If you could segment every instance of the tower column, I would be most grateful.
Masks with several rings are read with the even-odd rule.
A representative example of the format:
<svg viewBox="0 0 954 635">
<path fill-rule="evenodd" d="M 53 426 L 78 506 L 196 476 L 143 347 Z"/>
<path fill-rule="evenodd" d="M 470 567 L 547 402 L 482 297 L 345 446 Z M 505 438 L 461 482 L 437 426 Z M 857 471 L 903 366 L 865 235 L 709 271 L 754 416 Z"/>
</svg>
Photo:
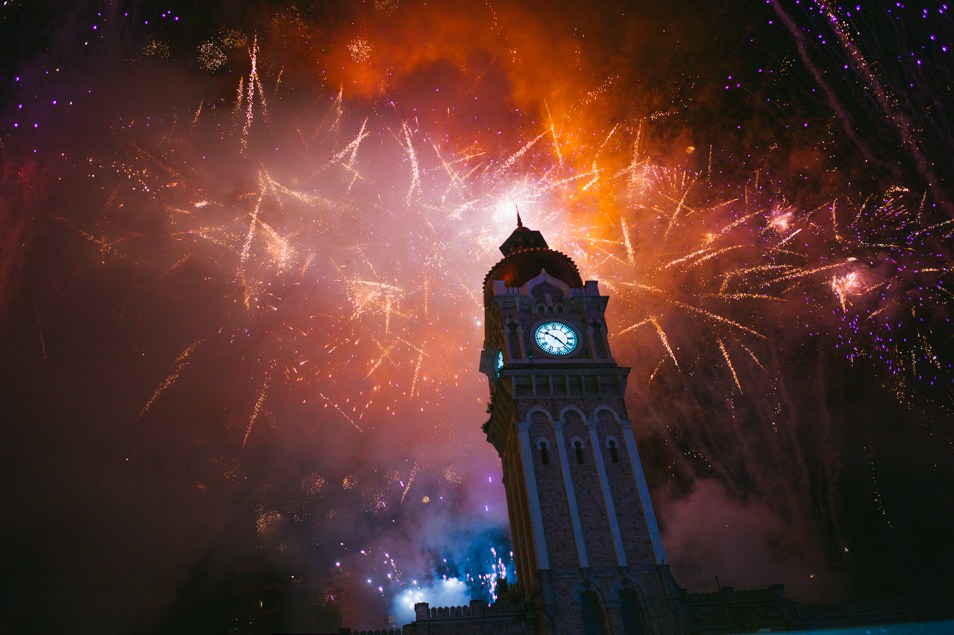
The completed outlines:
<svg viewBox="0 0 954 635">
<path fill-rule="evenodd" d="M 653 548 L 656 564 L 662 564 L 666 562 L 658 526 L 645 477 L 639 456 L 630 420 L 622 419 L 620 424 L 637 487 L 648 530 Z"/>
<path fill-rule="evenodd" d="M 548 551 L 543 530 L 543 523 L 538 492 L 534 470 L 531 443 L 529 437 L 529 423 L 525 421 L 517 422 L 518 438 L 521 451 L 521 455 L 532 524 L 537 562 L 539 569 L 549 569 Z"/>
<path fill-rule="evenodd" d="M 577 550 L 579 564 L 581 568 L 589 568 L 589 563 L 580 518 L 569 466 L 563 432 L 562 422 L 557 422 L 556 427 L 557 446 L 562 468 L 563 480 L 573 532 Z"/>
<path fill-rule="evenodd" d="M 504 336 L 501 343 L 503 351 L 505 352 L 506 360 L 511 361 L 517 359 L 516 352 L 512 350 L 511 339 L 509 336 L 510 329 L 513 328 L 510 323 L 506 323 L 503 327 Z"/>
<path fill-rule="evenodd" d="M 595 423 L 591 422 L 589 426 L 589 434 L 598 473 L 605 509 L 607 514 L 617 560 L 619 566 L 624 567 L 628 565 L 622 541 L 621 533 L 613 499 L 610 489 L 604 461 Z"/>
<path fill-rule="evenodd" d="M 589 348 L 595 356 L 600 357 L 599 352 L 595 344 L 594 335 L 594 328 L 589 324 L 586 328 L 586 332 L 589 346 Z"/>
</svg>

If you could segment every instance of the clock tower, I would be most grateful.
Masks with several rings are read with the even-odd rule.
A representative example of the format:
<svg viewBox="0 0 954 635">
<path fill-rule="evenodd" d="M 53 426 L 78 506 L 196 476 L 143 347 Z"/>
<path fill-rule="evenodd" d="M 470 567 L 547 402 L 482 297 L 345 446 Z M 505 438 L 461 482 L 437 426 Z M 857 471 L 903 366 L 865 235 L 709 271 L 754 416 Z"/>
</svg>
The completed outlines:
<svg viewBox="0 0 954 635">
<path fill-rule="evenodd" d="M 679 608 L 679 590 L 669 572 L 625 400 L 628 369 L 618 366 L 610 351 L 604 314 L 609 297 L 600 294 L 596 281 L 584 281 L 570 257 L 549 248 L 541 233 L 523 226 L 518 216 L 518 227 L 500 247 L 504 257 L 491 268 L 484 281 L 485 340 L 479 369 L 489 377 L 491 401 L 485 432 L 501 458 L 520 593 L 534 607 L 538 632 L 564 635 L 677 633 L 684 630 Z"/>
</svg>

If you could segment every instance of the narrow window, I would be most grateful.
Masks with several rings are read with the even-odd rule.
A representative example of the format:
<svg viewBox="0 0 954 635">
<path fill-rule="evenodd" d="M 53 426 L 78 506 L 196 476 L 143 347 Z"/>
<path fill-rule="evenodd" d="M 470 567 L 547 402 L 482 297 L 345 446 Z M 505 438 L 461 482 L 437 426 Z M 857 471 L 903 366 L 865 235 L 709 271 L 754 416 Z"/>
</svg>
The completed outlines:
<svg viewBox="0 0 954 635">
<path fill-rule="evenodd" d="M 574 443 L 575 454 L 578 464 L 584 464 L 584 459 L 582 447 L 582 442 L 577 439 Z"/>
<path fill-rule="evenodd" d="M 645 630 L 643 626 L 642 613 L 636 594 L 632 589 L 624 589 L 620 594 L 620 606 L 623 625 L 623 635 L 645 635 Z"/>
<path fill-rule="evenodd" d="M 618 448 L 615 440 L 611 439 L 608 442 L 612 463 L 618 463 L 619 459 Z"/>
<path fill-rule="evenodd" d="M 543 441 L 539 443 L 539 445 L 541 462 L 544 466 L 549 464 L 549 457 L 548 446 L 546 442 Z"/>
</svg>

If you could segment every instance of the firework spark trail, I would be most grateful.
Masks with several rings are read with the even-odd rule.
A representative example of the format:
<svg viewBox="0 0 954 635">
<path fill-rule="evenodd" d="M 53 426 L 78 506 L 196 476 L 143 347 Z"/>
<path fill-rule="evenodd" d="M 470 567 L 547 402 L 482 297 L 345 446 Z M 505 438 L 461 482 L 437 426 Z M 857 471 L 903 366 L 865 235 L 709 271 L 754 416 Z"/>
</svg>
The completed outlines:
<svg viewBox="0 0 954 635">
<path fill-rule="evenodd" d="M 740 344 L 740 345 L 753 361 L 762 371 L 767 373 L 768 371 L 752 350 L 744 344 Z"/>
<path fill-rule="evenodd" d="M 804 269 L 800 269 L 797 271 L 765 281 L 759 286 L 767 287 L 781 282 L 811 276 L 826 271 L 847 266 L 856 261 L 855 257 L 849 257 L 843 262 Z"/>
<path fill-rule="evenodd" d="M 917 237 L 923 234 L 930 234 L 939 228 L 954 224 L 954 219 L 949 219 L 923 228 L 913 232 L 911 235 L 912 238 Z M 948 233 L 944 238 L 951 238 L 952 234 Z"/>
<path fill-rule="evenodd" d="M 641 289 L 662 296 L 664 300 L 678 307 L 698 314 L 710 319 L 733 327 L 755 336 L 761 339 L 765 339 L 764 335 L 755 330 L 735 321 L 707 310 L 693 306 L 670 297 L 662 290 L 652 286 L 639 283 L 622 282 L 623 285 Z"/>
<path fill-rule="evenodd" d="M 464 189 L 466 187 L 464 182 L 459 174 L 458 170 L 455 170 L 449 162 L 445 160 L 437 144 L 432 142 L 431 145 L 441 165 L 448 176 L 450 181 L 450 185 L 461 198 L 465 198 Z M 477 155 L 472 155 L 459 158 L 454 160 L 453 163 L 464 162 Z M 455 217 L 460 218 L 459 214 Z"/>
<path fill-rule="evenodd" d="M 695 267 L 711 259 L 733 250 L 739 249 L 743 245 L 733 245 L 715 250 L 705 247 L 696 251 L 665 264 L 660 267 L 661 270 L 668 269 L 692 260 L 690 267 Z"/>
<path fill-rule="evenodd" d="M 777 250 L 791 240 L 800 233 L 802 232 L 802 229 L 797 229 L 787 236 L 776 245 L 773 249 Z"/>
<path fill-rule="evenodd" d="M 888 515 L 884 500 L 877 477 L 877 473 L 875 461 L 872 457 L 868 447 L 865 445 L 861 447 L 869 456 L 868 460 L 870 471 L 870 477 L 874 492 L 874 498 L 878 509 L 886 524 L 889 528 L 894 527 Z"/>
<path fill-rule="evenodd" d="M 251 214 L 247 232 L 240 254 L 240 272 L 243 271 L 249 257 L 251 248 L 255 235 L 261 205 L 267 189 L 263 188 L 256 202 Z"/>
<path fill-rule="evenodd" d="M 656 330 L 659 337 L 663 345 L 676 366 L 678 369 L 679 364 L 670 345 L 669 340 L 665 332 L 662 328 L 657 319 L 654 317 L 649 319 Z"/>
<path fill-rule="evenodd" d="M 349 168 L 353 168 L 355 162 L 357 157 L 357 153 L 361 143 L 369 134 L 366 130 L 368 120 L 368 116 L 364 118 L 358 133 L 354 140 L 346 146 L 345 151 L 351 150 L 348 156 L 348 161 L 344 164 Z M 338 156 L 337 155 L 336 160 L 343 158 L 343 153 Z"/>
<path fill-rule="evenodd" d="M 551 134 L 553 142 L 553 147 L 556 154 L 557 161 L 557 165 L 562 164 L 563 158 L 559 143 L 559 138 L 556 129 L 555 123 L 548 105 L 544 100 L 544 104 L 546 111 L 549 124 L 549 131 Z"/>
<path fill-rule="evenodd" d="M 188 253 L 179 258 L 174 262 L 164 271 L 162 275 L 163 277 L 167 276 L 171 273 L 179 269 L 187 262 L 192 259 L 193 255 L 194 254 Z"/>
<path fill-rule="evenodd" d="M 156 389 L 153 394 L 143 407 L 140 412 L 136 420 L 138 422 L 149 410 L 162 393 L 175 383 L 188 363 L 190 355 L 202 344 L 202 339 L 196 340 L 182 351 L 175 361 L 175 367 L 173 371 Z"/>
<path fill-rule="evenodd" d="M 319 168 L 318 173 L 322 172 L 326 168 L 332 165 L 340 165 L 353 175 L 347 188 L 346 192 L 350 193 L 355 183 L 360 177 L 360 173 L 355 167 L 358 151 L 362 142 L 370 133 L 366 130 L 368 120 L 367 116 L 363 121 L 356 137 L 337 153 L 321 168 Z M 344 160 L 346 156 L 348 160 Z"/>
<path fill-rule="evenodd" d="M 382 365 L 384 361 L 390 357 L 391 352 L 394 347 L 394 343 L 387 347 L 385 347 L 375 339 L 375 343 L 380 350 L 381 354 L 374 361 L 371 367 L 365 376 L 366 379 L 371 377 L 378 369 Z"/>
<path fill-rule="evenodd" d="M 339 86 L 339 91 L 334 101 L 334 108 L 335 116 L 331 128 L 334 131 L 338 130 L 340 125 L 344 110 L 343 105 L 343 86 Z"/>
<path fill-rule="evenodd" d="M 603 171 L 598 164 L 598 159 L 601 154 L 610 140 L 614 135 L 619 127 L 617 123 L 606 136 L 594 155 L 590 172 L 592 176 L 591 180 L 582 187 L 580 191 L 585 192 L 599 185 L 601 176 Z"/>
<path fill-rule="evenodd" d="M 765 339 L 764 335 L 735 321 L 707 310 L 692 306 L 671 298 L 670 302 L 679 307 L 697 313 L 715 321 L 723 323 L 743 331 L 761 339 Z"/>
<path fill-rule="evenodd" d="M 253 41 L 252 49 L 249 52 L 251 66 L 245 90 L 244 98 L 246 102 L 245 116 L 240 141 L 242 154 L 247 150 L 249 133 L 254 120 L 254 103 L 256 92 L 260 97 L 264 112 L 265 107 L 264 92 L 258 74 L 258 45 L 256 36 Z M 239 95 L 242 96 L 242 88 L 243 84 L 240 78 L 239 91 Z M 241 98 L 237 103 L 237 108 L 240 108 L 242 103 Z"/>
<path fill-rule="evenodd" d="M 246 432 L 243 439 L 242 450 L 246 445 L 253 428 L 254 424 L 260 415 L 267 393 L 271 378 L 271 367 L 266 375 L 250 417 Z"/>
<path fill-rule="evenodd" d="M 105 261 L 107 254 L 116 253 L 115 246 L 128 239 L 140 235 L 130 233 L 111 241 L 103 237 L 98 237 L 88 232 L 77 227 L 63 217 L 54 215 L 51 217 L 60 222 L 74 231 L 87 240 L 99 246 L 101 258 Z"/>
<path fill-rule="evenodd" d="M 423 315 L 425 319 L 429 317 L 430 309 L 431 283 L 429 276 L 424 279 L 423 288 L 424 301 L 423 310 Z"/>
<path fill-rule="evenodd" d="M 200 116 L 202 112 L 204 105 L 204 100 L 201 100 L 199 105 L 194 116 L 192 123 L 192 129 L 194 130 L 197 124 Z"/>
<path fill-rule="evenodd" d="M 875 98 L 886 119 L 895 125 L 891 127 L 897 131 L 902 142 L 907 148 L 925 182 L 943 207 L 950 213 L 952 211 L 951 204 L 940 190 L 937 175 L 922 150 L 913 132 L 917 127 L 901 109 L 891 104 L 893 99 L 855 42 L 843 21 L 824 0 L 813 0 L 815 4 L 827 19 L 831 28 L 848 54 L 848 58 Z"/>
<path fill-rule="evenodd" d="M 538 181 L 541 188 L 540 194 L 544 194 L 553 191 L 561 187 L 586 178 L 591 177 L 590 184 L 594 175 L 598 178 L 599 172 L 591 169 L 585 172 L 573 174 L 569 176 L 559 179 L 552 179 L 542 178 Z"/>
<path fill-rule="evenodd" d="M 244 97 L 245 81 L 244 77 L 240 77 L 239 82 L 237 86 L 236 93 L 235 105 L 233 109 L 233 115 L 236 123 L 242 110 L 242 105 L 244 102 Z"/>
<path fill-rule="evenodd" d="M 246 267 L 255 235 L 259 214 L 266 189 L 263 187 L 251 214 L 251 218 L 241 252 L 238 272 L 238 276 L 242 284 L 243 294 L 243 300 L 247 309 L 251 307 L 251 303 L 254 293 L 248 280 L 246 274 Z"/>
<path fill-rule="evenodd" d="M 387 316 L 391 315 L 394 299 L 405 292 L 401 288 L 391 284 L 370 280 L 345 278 L 343 279 L 349 290 L 349 295 L 354 307 L 352 318 L 356 318 L 372 310 L 376 313 L 383 313 Z"/>
<path fill-rule="evenodd" d="M 639 160 L 637 153 L 637 145 L 634 144 L 634 148 L 633 155 L 628 165 L 613 175 L 612 178 L 617 178 L 626 177 L 626 195 L 630 198 L 637 198 L 645 195 L 648 188 L 652 170 L 648 160 Z"/>
<path fill-rule="evenodd" d="M 385 316 L 384 334 L 389 336 L 391 329 L 391 319 L 393 314 L 394 308 L 393 304 L 394 300 L 393 296 L 389 294 L 385 296 L 384 306 L 382 310 Z"/>
<path fill-rule="evenodd" d="M 334 202 L 320 195 L 300 191 L 286 186 L 273 179 L 267 171 L 262 170 L 261 177 L 267 188 L 263 186 L 262 190 L 262 194 L 269 190 L 272 194 L 282 194 L 304 203 L 314 206 L 317 208 L 332 209 L 336 207 Z"/>
<path fill-rule="evenodd" d="M 843 243 L 844 239 L 840 232 L 838 224 L 837 211 L 837 202 L 833 201 L 830 206 L 831 212 L 831 218 L 832 232 L 835 238 L 838 243 Z"/>
<path fill-rule="evenodd" d="M 744 278 L 754 273 L 763 273 L 771 271 L 788 270 L 792 268 L 790 265 L 759 265 L 755 267 L 746 267 L 742 269 L 735 269 L 726 273 L 722 279 L 722 286 L 719 287 L 719 295 L 724 295 L 729 287 L 729 283 L 738 278 Z"/>
<path fill-rule="evenodd" d="M 122 138 L 116 135 L 120 144 L 131 149 L 134 153 L 136 157 L 152 164 L 177 182 L 185 181 L 186 177 L 182 172 L 176 169 L 157 154 L 144 148 L 133 139 L 124 137 Z"/>
<path fill-rule="evenodd" d="M 739 381 L 738 377 L 727 350 L 721 338 L 716 338 L 724 359 L 730 371 L 734 381 L 739 390 L 740 394 L 744 394 L 744 392 Z"/>
<path fill-rule="evenodd" d="M 358 432 L 364 433 L 364 430 L 354 421 L 352 417 L 339 406 L 336 402 L 320 391 L 316 391 L 316 393 L 324 402 L 326 406 L 330 405 L 354 427 Z"/>
<path fill-rule="evenodd" d="M 267 249 L 274 265 L 284 272 L 291 264 L 291 260 L 295 256 L 296 251 L 290 240 L 286 237 L 282 236 L 272 227 L 263 221 L 259 221 L 266 237 L 267 243 Z"/>
<path fill-rule="evenodd" d="M 415 367 L 410 391 L 409 398 L 413 398 L 415 395 L 416 389 L 418 382 L 424 357 L 424 354 L 422 350 L 418 356 L 417 363 Z"/>
<path fill-rule="evenodd" d="M 647 386 L 651 384 L 664 364 L 666 360 L 666 356 L 663 356 L 651 372 L 647 381 Z"/>
<path fill-rule="evenodd" d="M 405 120 L 402 124 L 405 146 L 406 155 L 411 167 L 411 182 L 408 191 L 406 204 L 410 205 L 415 190 L 420 190 L 421 184 L 421 176 L 417 156 L 413 144 L 410 131 Z"/>
<path fill-rule="evenodd" d="M 624 244 L 625 245 L 627 258 L 625 263 L 631 266 L 635 264 L 636 260 L 635 255 L 636 257 L 635 251 L 630 234 L 629 228 L 624 219 L 620 218 Z"/>
<path fill-rule="evenodd" d="M 695 178 L 693 178 L 691 182 L 683 190 L 677 205 L 670 218 L 669 223 L 662 237 L 663 243 L 666 243 L 669 237 L 671 232 L 675 226 L 680 212 L 683 208 L 686 200 L 695 182 Z"/>
<path fill-rule="evenodd" d="M 592 168 L 588 174 L 592 175 L 591 180 L 582 187 L 581 191 L 585 192 L 594 187 L 598 185 L 601 174 L 601 171 L 597 164 L 595 159 L 592 164 Z"/>
<path fill-rule="evenodd" d="M 765 294 L 738 292 L 740 293 L 727 293 L 703 294 L 702 297 L 717 298 L 725 300 L 764 300 L 778 302 L 784 302 L 786 299 L 779 297 Z"/>
<path fill-rule="evenodd" d="M 419 464 L 415 463 L 412 469 L 407 482 L 403 490 L 400 501 L 402 505 L 403 504 L 410 489 L 417 475 L 420 468 Z"/>
<path fill-rule="evenodd" d="M 581 110 L 586 106 L 591 104 L 597 100 L 601 96 L 606 93 L 609 89 L 619 77 L 617 76 L 609 76 L 602 83 L 595 88 L 587 92 L 579 102 L 570 110 Z"/>
<path fill-rule="evenodd" d="M 527 153 L 542 137 L 546 135 L 546 132 L 543 132 L 523 146 L 523 147 L 506 159 L 502 165 L 496 170 L 494 178 L 499 178 L 515 165 L 517 161 Z"/>
<path fill-rule="evenodd" d="M 813 61 L 808 52 L 806 38 L 801 28 L 794 21 L 778 0 L 770 0 L 771 6 L 793 38 L 800 57 L 804 65 L 810 72 L 817 85 L 821 87 L 831 108 L 842 122 L 842 128 L 853 143 L 861 152 L 867 161 L 872 164 L 878 163 L 868 148 L 857 135 L 853 119 L 843 107 L 833 88 L 825 78 L 825 74 Z"/>
<path fill-rule="evenodd" d="M 677 368 L 679 368 L 679 364 L 670 345 L 668 337 L 666 333 L 654 315 L 641 321 L 631 325 L 619 331 L 618 335 L 622 335 L 628 332 L 636 329 L 646 324 L 652 324 L 654 327 L 661 342 Z"/>
</svg>

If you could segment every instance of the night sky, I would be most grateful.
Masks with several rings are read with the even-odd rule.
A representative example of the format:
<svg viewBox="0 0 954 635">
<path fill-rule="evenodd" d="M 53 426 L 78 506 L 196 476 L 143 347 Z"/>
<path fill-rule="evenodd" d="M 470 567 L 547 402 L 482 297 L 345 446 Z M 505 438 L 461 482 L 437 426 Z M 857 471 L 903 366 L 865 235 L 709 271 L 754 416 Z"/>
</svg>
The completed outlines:
<svg viewBox="0 0 954 635">
<path fill-rule="evenodd" d="M 700 0 L 691 2 L 426 2 L 418 0 L 83 2 L 0 0 L 0 491 L 5 589 L 0 596 L 0 632 L 217 632 L 224 629 L 236 573 L 248 566 L 284 581 L 295 604 L 288 623 L 311 630 L 402 623 L 416 598 L 444 605 L 491 598 L 497 576 L 513 576 L 499 461 L 482 433 L 489 389 L 476 367 L 483 338 L 481 282 L 520 215 L 608 294 L 611 343 L 619 364 L 631 367 L 629 405 L 673 574 L 690 591 L 784 583 L 790 596 L 804 604 L 906 597 L 922 617 L 949 616 L 954 580 L 954 339 L 950 320 L 954 288 L 954 20 L 945 3 Z"/>
</svg>

